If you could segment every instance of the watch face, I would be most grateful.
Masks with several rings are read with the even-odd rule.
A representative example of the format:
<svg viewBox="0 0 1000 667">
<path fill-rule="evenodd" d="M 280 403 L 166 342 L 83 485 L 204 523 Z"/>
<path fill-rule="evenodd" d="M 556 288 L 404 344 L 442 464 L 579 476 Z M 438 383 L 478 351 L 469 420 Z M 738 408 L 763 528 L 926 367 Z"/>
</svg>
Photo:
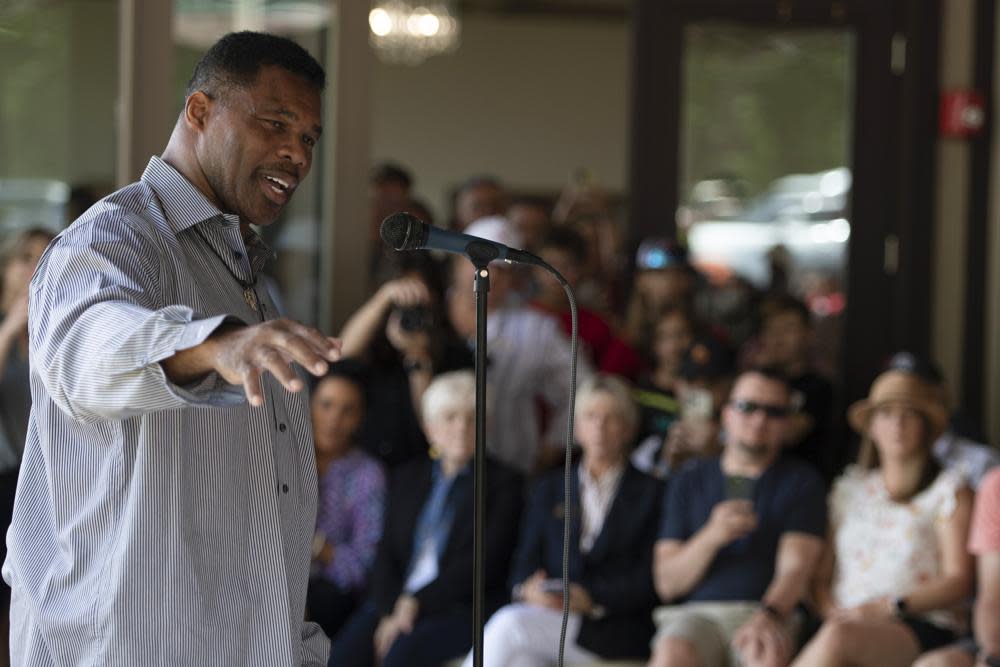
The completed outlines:
<svg viewBox="0 0 1000 667">
<path fill-rule="evenodd" d="M 905 615 L 907 610 L 907 606 L 906 602 L 904 598 L 898 597 L 900 598 L 895 598 L 894 603 L 895 612 L 898 617 L 901 617 Z"/>
</svg>

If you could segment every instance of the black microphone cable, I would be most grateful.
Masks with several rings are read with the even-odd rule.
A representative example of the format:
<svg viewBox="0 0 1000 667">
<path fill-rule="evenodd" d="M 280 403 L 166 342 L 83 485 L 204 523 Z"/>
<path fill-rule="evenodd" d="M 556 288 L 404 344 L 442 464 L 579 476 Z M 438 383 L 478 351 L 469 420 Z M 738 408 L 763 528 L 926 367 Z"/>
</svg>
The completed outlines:
<svg viewBox="0 0 1000 667">
<path fill-rule="evenodd" d="M 572 452 L 577 384 L 578 322 L 577 304 L 572 290 L 566 280 L 554 269 L 546 264 L 547 268 L 557 277 L 569 300 L 571 311 L 571 369 L 567 435 L 565 448 L 564 471 L 564 491 L 562 575 L 563 605 L 557 667 L 563 667 L 565 646 L 569 615 L 569 561 L 571 522 L 571 496 Z"/>
</svg>

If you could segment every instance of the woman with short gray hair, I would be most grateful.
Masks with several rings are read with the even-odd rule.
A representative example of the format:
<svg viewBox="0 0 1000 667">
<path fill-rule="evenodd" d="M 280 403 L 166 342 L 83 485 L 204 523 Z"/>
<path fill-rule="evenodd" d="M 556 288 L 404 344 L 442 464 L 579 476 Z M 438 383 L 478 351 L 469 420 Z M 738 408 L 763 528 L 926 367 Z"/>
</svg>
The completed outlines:
<svg viewBox="0 0 1000 667">
<path fill-rule="evenodd" d="M 570 614 L 565 659 L 567 666 L 603 659 L 645 659 L 653 632 L 651 613 L 656 600 L 651 575 L 651 557 L 659 520 L 662 486 L 657 480 L 637 470 L 629 463 L 629 452 L 639 417 L 627 384 L 612 375 L 597 375 L 581 385 L 576 403 L 575 431 L 583 453 L 571 476 L 572 520 L 568 590 Z M 561 585 L 564 506 L 564 475 L 560 470 L 542 479 L 535 488 L 525 521 L 513 569 L 513 603 L 499 610 L 488 623 L 485 632 L 484 663 L 486 667 L 547 667 L 557 660 L 564 592 Z"/>
</svg>

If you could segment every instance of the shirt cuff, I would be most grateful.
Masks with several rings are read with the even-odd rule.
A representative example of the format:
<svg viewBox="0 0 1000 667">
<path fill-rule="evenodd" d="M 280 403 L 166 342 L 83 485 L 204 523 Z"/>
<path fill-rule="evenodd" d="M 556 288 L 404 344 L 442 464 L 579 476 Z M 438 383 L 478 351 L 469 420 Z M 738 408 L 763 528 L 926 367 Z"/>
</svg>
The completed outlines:
<svg viewBox="0 0 1000 667">
<path fill-rule="evenodd" d="M 154 372 L 161 376 L 169 394 L 184 403 L 192 406 L 229 407 L 247 402 L 242 387 L 228 383 L 217 373 L 213 371 L 202 378 L 186 385 L 176 385 L 169 380 L 159 362 L 178 352 L 195 347 L 203 343 L 220 326 L 225 323 L 244 324 L 241 320 L 229 315 L 218 315 L 212 317 L 188 322 L 182 325 L 172 344 L 147 358 L 147 362 L 153 367 Z"/>
</svg>

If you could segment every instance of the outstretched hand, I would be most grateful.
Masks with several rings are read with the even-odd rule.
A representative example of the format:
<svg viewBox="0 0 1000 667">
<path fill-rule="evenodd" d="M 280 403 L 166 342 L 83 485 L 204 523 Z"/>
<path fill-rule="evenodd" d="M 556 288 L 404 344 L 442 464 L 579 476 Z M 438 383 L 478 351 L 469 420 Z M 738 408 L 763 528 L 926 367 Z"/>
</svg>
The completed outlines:
<svg viewBox="0 0 1000 667">
<path fill-rule="evenodd" d="M 269 372 L 290 392 L 298 392 L 305 386 L 290 365 L 294 362 L 316 377 L 327 373 L 329 363 L 340 359 L 341 341 L 325 335 L 313 328 L 288 319 L 276 319 L 249 326 L 223 326 L 201 345 L 177 353 L 162 363 L 165 373 L 175 383 L 183 384 L 214 370 L 230 384 L 242 384 L 249 403 L 253 406 L 263 406 L 264 397 L 260 379 L 264 372 Z"/>
</svg>

